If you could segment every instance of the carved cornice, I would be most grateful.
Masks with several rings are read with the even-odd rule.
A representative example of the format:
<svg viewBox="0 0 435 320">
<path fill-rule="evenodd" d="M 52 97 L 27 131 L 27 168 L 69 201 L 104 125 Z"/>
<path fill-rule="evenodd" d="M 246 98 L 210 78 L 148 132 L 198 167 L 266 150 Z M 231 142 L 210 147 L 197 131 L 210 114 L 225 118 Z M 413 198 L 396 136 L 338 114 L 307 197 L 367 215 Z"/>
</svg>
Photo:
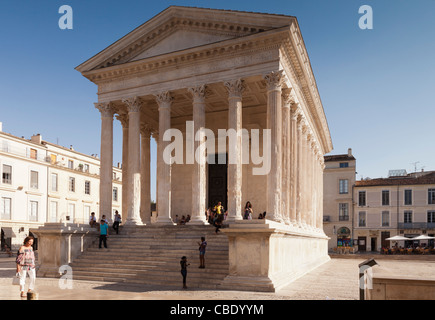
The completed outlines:
<svg viewBox="0 0 435 320">
<path fill-rule="evenodd" d="M 323 131 L 319 137 L 319 142 L 322 141 L 322 149 L 324 148 L 326 153 L 332 149 L 332 144 L 327 122 L 314 76 L 300 30 L 297 23 L 293 23 L 290 27 L 290 36 L 285 38 L 282 43 L 281 52 L 282 61 L 285 68 L 287 70 L 291 73 L 292 79 L 297 85 L 299 93 L 299 96 L 306 107 L 310 109 L 310 114 L 314 116 L 311 117 L 317 128 L 323 128 L 319 131 Z"/>
<path fill-rule="evenodd" d="M 269 34 L 266 32 L 259 34 L 255 37 L 250 36 L 246 37 L 227 40 L 217 46 L 214 44 L 205 45 L 197 48 L 186 49 L 179 53 L 170 53 L 144 59 L 92 70 L 83 72 L 83 75 L 91 81 L 97 84 L 115 79 L 133 76 L 137 76 L 141 74 L 147 74 L 154 71 L 162 73 L 164 69 L 173 68 L 182 64 L 197 64 L 203 61 L 220 59 L 226 57 L 232 57 L 254 53 L 264 50 L 268 50 L 272 48 L 279 49 L 283 40 L 283 36 L 288 36 L 288 28 L 282 28 L 282 30 L 274 30 L 274 33 Z"/>
<path fill-rule="evenodd" d="M 237 80 L 232 80 L 224 82 L 224 85 L 227 90 L 230 100 L 232 98 L 237 98 L 241 99 L 242 97 L 242 95 L 245 89 L 245 85 L 243 80 L 241 79 L 235 79 Z"/>
<path fill-rule="evenodd" d="M 112 119 L 115 112 L 115 110 L 111 102 L 97 102 L 99 103 L 94 103 L 96 110 L 97 108 L 100 112 L 102 117 L 112 117 Z"/>
<path fill-rule="evenodd" d="M 160 41 L 163 38 L 180 30 L 188 30 L 215 35 L 234 37 L 241 37 L 260 32 L 264 32 L 265 28 L 246 24 L 241 24 L 234 20 L 226 22 L 222 21 L 218 22 L 214 22 L 189 18 L 172 18 L 165 23 L 154 28 L 129 45 L 130 46 L 124 48 L 101 64 L 97 68 L 107 67 L 117 64 L 124 63 L 137 56 Z"/>
</svg>

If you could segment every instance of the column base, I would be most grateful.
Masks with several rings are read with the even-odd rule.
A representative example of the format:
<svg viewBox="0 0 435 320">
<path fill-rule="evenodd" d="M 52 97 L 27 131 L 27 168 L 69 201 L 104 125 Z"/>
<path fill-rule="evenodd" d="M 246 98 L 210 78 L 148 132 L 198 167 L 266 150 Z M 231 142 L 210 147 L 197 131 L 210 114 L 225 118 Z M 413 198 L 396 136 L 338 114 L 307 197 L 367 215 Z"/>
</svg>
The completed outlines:
<svg viewBox="0 0 435 320">
<path fill-rule="evenodd" d="M 175 225 L 175 224 L 172 220 L 171 218 L 159 218 L 159 216 L 154 224 L 155 225 Z"/>
<path fill-rule="evenodd" d="M 134 226 L 143 225 L 142 221 L 139 219 L 132 219 L 128 220 L 128 218 L 124 224 L 124 226 Z"/>
<path fill-rule="evenodd" d="M 190 225 L 206 225 L 210 224 L 206 221 L 205 216 L 204 219 L 198 218 L 194 218 L 196 217 L 192 218 L 191 219 L 188 223 Z"/>
</svg>

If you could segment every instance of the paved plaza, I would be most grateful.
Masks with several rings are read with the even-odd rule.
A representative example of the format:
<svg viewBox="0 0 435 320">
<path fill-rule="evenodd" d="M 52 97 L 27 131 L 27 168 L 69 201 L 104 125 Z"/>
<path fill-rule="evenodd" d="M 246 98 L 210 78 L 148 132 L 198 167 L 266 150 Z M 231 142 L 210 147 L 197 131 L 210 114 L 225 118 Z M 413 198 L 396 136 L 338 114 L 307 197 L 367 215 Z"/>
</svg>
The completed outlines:
<svg viewBox="0 0 435 320">
<path fill-rule="evenodd" d="M 78 281 L 74 281 L 72 289 L 60 289 L 58 279 L 37 278 L 36 290 L 39 300 L 207 300 L 211 301 L 220 300 L 355 300 L 359 299 L 358 278 L 358 266 L 364 259 L 357 258 L 345 259 L 333 257 L 330 261 L 275 293 L 270 293 L 235 291 L 211 291 L 191 289 L 181 290 L 181 274 L 180 278 L 180 289 L 137 285 L 129 285 L 117 283 L 109 283 Z M 426 275 L 435 265 L 435 261 L 419 261 L 383 259 L 381 256 L 375 260 L 386 270 L 393 272 L 397 271 L 403 274 Z M 18 287 L 11 284 L 11 280 L 15 272 L 14 259 L 2 257 L 0 261 L 0 300 L 20 300 Z"/>
</svg>

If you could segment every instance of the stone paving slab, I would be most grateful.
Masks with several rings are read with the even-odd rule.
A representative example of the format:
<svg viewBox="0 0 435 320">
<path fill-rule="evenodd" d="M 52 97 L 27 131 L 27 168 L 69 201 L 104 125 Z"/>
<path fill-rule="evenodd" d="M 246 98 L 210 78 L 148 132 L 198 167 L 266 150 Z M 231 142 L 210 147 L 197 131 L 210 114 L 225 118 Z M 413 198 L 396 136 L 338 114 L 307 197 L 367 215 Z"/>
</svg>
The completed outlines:
<svg viewBox="0 0 435 320">
<path fill-rule="evenodd" d="M 38 300 L 208 300 L 219 300 L 359 300 L 358 273 L 358 264 L 365 260 L 357 259 L 348 259 L 332 258 L 331 260 L 275 293 L 268 293 L 218 290 L 214 291 L 190 289 L 181 290 L 181 274 L 180 278 L 180 289 L 129 284 L 100 282 L 74 281 L 72 289 L 60 289 L 58 279 L 37 278 L 35 290 L 38 294 Z M 410 273 L 423 277 L 431 273 L 435 266 L 434 261 L 409 261 L 383 260 L 379 257 L 376 261 L 388 272 Z M 13 286 L 11 280 L 15 272 L 14 258 L 0 258 L 0 300 L 21 300 L 18 286 Z"/>
</svg>

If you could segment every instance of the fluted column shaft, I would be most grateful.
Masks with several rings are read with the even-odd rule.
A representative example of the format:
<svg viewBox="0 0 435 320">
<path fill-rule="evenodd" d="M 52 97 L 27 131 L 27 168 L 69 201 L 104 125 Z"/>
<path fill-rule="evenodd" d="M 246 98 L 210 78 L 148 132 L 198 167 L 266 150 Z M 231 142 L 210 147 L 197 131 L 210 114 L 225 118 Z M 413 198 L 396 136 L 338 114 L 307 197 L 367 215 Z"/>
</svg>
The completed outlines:
<svg viewBox="0 0 435 320">
<path fill-rule="evenodd" d="M 291 175 L 290 173 L 291 161 L 290 157 L 292 156 L 291 151 L 291 132 L 290 109 L 290 93 L 291 89 L 284 89 L 282 97 L 282 209 L 283 219 L 286 224 L 290 225 L 291 223 L 290 213 L 291 199 Z"/>
<path fill-rule="evenodd" d="M 303 158 L 302 173 L 303 175 L 301 180 L 303 181 L 302 202 L 302 223 L 304 228 L 308 230 L 309 222 L 308 212 L 309 192 L 309 187 L 308 182 L 309 184 L 308 174 L 309 170 L 308 165 L 308 131 L 307 133 L 308 128 L 306 122 L 305 122 L 303 130 Z"/>
<path fill-rule="evenodd" d="M 298 107 L 294 102 L 291 105 L 291 115 L 290 119 L 291 123 L 290 127 L 291 131 L 290 144 L 291 153 L 290 162 L 290 219 L 293 226 L 297 226 L 297 194 L 298 190 L 297 183 L 298 161 L 298 139 L 297 118 L 299 114 Z"/>
<path fill-rule="evenodd" d="M 302 116 L 299 114 L 297 122 L 297 158 L 296 187 L 297 192 L 296 193 L 296 198 L 297 202 L 296 203 L 297 223 L 299 227 L 303 227 L 302 220 L 302 201 L 303 183 L 302 179 L 303 175 L 303 135 L 302 131 L 303 123 Z"/>
<path fill-rule="evenodd" d="M 122 114 L 115 117 L 121 122 L 123 139 L 122 142 L 122 200 L 121 215 L 123 223 L 125 223 L 127 215 L 128 209 L 128 151 L 128 114 Z"/>
<path fill-rule="evenodd" d="M 206 224 L 206 218 L 205 214 L 206 208 L 206 159 L 205 136 L 205 102 L 206 86 L 204 85 L 192 88 L 188 88 L 193 97 L 193 109 L 194 135 L 194 143 L 195 157 L 192 181 L 192 215 L 189 224 Z"/>
<path fill-rule="evenodd" d="M 141 225 L 142 223 L 140 216 L 141 190 L 140 158 L 140 110 L 143 104 L 137 96 L 132 98 L 124 99 L 123 102 L 127 105 L 129 126 L 128 135 L 128 206 L 127 217 L 125 225 Z"/>
<path fill-rule="evenodd" d="M 100 213 L 99 211 L 100 218 L 105 214 L 107 218 L 112 216 L 112 196 L 113 192 L 112 188 L 113 156 L 113 120 L 114 110 L 110 103 L 95 103 L 95 107 L 101 112 L 101 134 L 100 167 Z"/>
<path fill-rule="evenodd" d="M 229 152 L 228 175 L 228 215 L 227 220 L 229 221 L 242 220 L 242 93 L 244 89 L 243 81 L 239 79 L 233 81 L 229 81 L 225 83 L 228 93 L 229 108 L 228 115 L 228 130 L 235 130 L 235 141 L 229 138 L 228 148 Z"/>
<path fill-rule="evenodd" d="M 150 168 L 150 144 L 151 132 L 149 127 L 144 124 L 141 128 L 141 166 L 140 164 L 141 172 L 141 195 L 140 216 L 143 224 L 147 225 L 151 224 L 151 202 L 150 179 L 151 175 Z"/>
<path fill-rule="evenodd" d="M 283 222 L 281 210 L 281 193 L 282 145 L 281 141 L 282 137 L 282 104 L 281 100 L 283 75 L 282 71 L 273 72 L 265 76 L 266 84 L 267 82 L 267 128 L 270 129 L 271 137 L 271 156 L 270 171 L 267 177 L 267 216 L 272 220 L 279 222 Z"/>
<path fill-rule="evenodd" d="M 163 153 L 165 149 L 169 144 L 169 141 L 164 141 L 164 133 L 171 128 L 171 110 L 172 98 L 169 92 L 164 92 L 155 96 L 159 107 L 159 133 L 158 135 L 159 139 L 158 143 L 157 160 L 158 164 L 157 165 L 158 172 L 157 176 L 158 182 L 157 184 L 158 188 L 158 215 L 156 223 L 159 224 L 173 224 L 171 217 L 171 203 L 172 199 L 171 194 L 171 164 L 167 161 L 165 161 Z"/>
</svg>

